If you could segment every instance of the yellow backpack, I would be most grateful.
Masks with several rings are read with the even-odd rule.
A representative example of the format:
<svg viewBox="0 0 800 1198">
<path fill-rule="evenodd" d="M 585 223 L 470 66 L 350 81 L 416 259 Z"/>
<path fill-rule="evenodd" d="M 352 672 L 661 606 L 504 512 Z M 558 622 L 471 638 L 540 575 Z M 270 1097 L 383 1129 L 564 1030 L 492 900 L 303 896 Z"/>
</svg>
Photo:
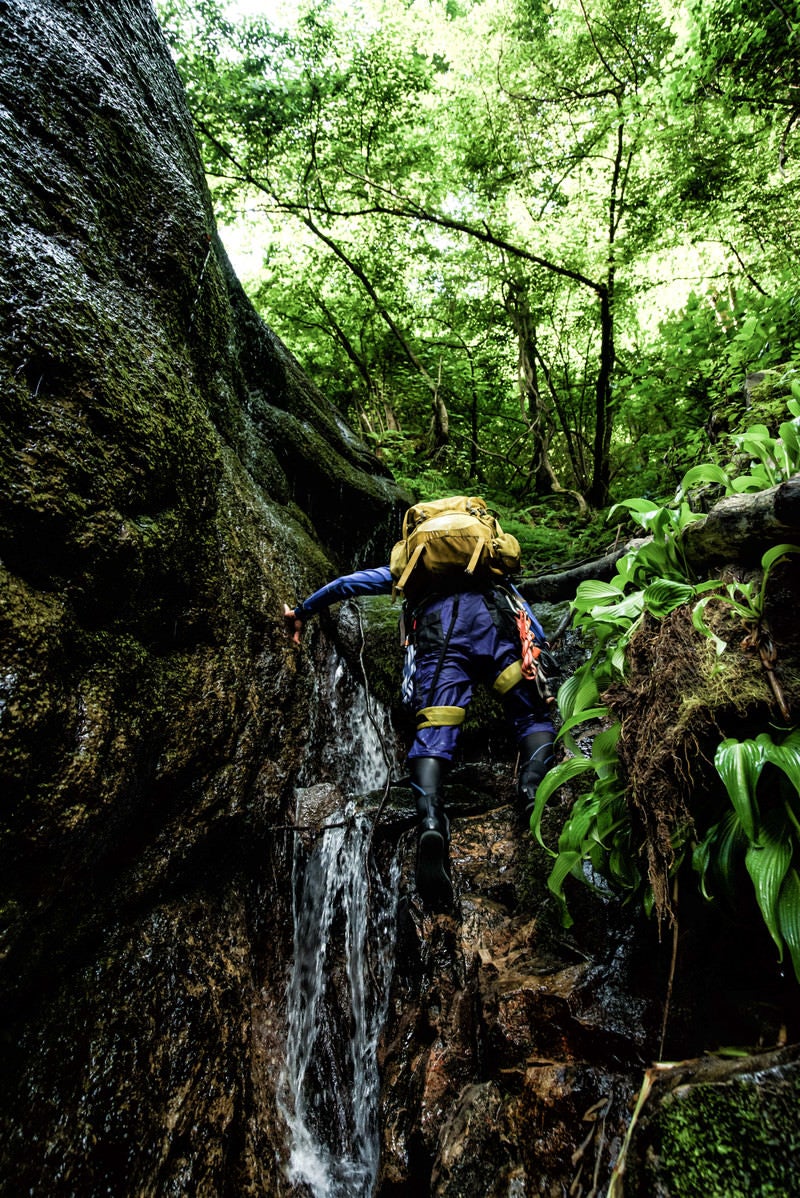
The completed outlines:
<svg viewBox="0 0 800 1198">
<path fill-rule="evenodd" d="M 456 590 L 461 582 L 467 587 L 474 581 L 487 583 L 512 573 L 520 567 L 520 546 L 515 537 L 504 532 L 482 498 L 459 496 L 413 505 L 405 514 L 401 537 L 392 550 L 390 564 L 395 589 L 413 602 L 437 590 Z"/>
</svg>

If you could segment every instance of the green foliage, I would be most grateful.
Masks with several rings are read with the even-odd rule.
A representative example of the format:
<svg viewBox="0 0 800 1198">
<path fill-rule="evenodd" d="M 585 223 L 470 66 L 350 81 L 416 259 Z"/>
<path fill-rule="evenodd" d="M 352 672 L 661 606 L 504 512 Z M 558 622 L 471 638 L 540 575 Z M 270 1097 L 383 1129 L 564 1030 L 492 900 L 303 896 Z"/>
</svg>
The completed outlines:
<svg viewBox="0 0 800 1198">
<path fill-rule="evenodd" d="M 667 6 L 601 0 L 593 6 L 508 0 L 399 6 L 386 0 L 303 2 L 284 31 L 263 18 L 233 21 L 221 0 L 159 0 L 159 12 L 188 91 L 218 213 L 241 227 L 246 209 L 264 260 L 245 283 L 256 305 L 339 409 L 402 478 L 413 482 L 419 468 L 450 478 L 458 491 L 474 480 L 521 508 L 551 490 L 551 477 L 603 506 L 611 479 L 619 493 L 660 497 L 709 451 L 709 444 L 742 416 L 746 375 L 797 360 L 796 155 L 794 26 L 776 5 L 763 14 L 755 0 L 692 5 L 686 29 Z M 447 409 L 449 432 L 433 422 L 434 401 Z"/>
<path fill-rule="evenodd" d="M 620 557 L 611 581 L 588 580 L 579 585 L 573 605 L 574 622 L 592 641 L 591 656 L 560 689 L 557 701 L 564 721 L 558 735 L 572 755 L 552 769 L 538 788 L 530 829 L 543 846 L 542 820 L 547 804 L 560 787 L 578 778 L 592 776 L 591 789 L 577 798 L 560 834 L 548 886 L 561 903 L 566 926 L 571 923 L 563 885 L 570 874 L 595 886 L 601 878 L 623 893 L 640 895 L 648 905 L 647 885 L 638 866 L 625 780 L 615 748 L 621 729 L 599 696 L 614 683 L 624 680 L 627 644 L 646 613 L 659 620 L 678 608 L 693 603 L 693 626 L 717 642 L 718 653 L 727 647 L 702 620 L 707 604 L 719 601 L 737 614 L 746 626 L 758 630 L 763 614 L 767 582 L 773 566 L 800 546 L 780 544 L 762 554 L 760 580 L 749 583 L 693 580 L 680 550 L 680 533 L 698 517 L 683 500 L 670 509 L 637 498 L 613 507 L 609 519 L 624 509 L 653 539 Z M 738 866 L 742 861 L 751 877 L 764 921 L 781 952 L 788 946 L 800 981 L 800 876 L 798 866 L 800 823 L 800 731 L 794 731 L 778 746 L 763 732 L 753 741 L 724 740 L 714 761 L 734 809 L 712 826 L 692 858 L 707 896 L 709 878 L 728 894 L 732 891 Z M 761 465 L 766 457 L 770 470 L 791 469 L 796 421 L 791 421 L 778 443 L 758 427 L 740 438 Z M 755 793 L 765 766 L 775 767 L 784 773 L 778 803 L 773 769 L 766 813 L 763 817 Z M 585 756 L 574 738 L 574 728 L 598 720 L 611 725 L 594 737 L 590 756 Z M 675 829 L 675 868 L 679 867 L 685 852 L 681 829 Z M 789 405 L 796 418 L 796 400 Z"/>
<path fill-rule="evenodd" d="M 566 922 L 570 920 L 562 885 L 570 873 L 583 878 L 585 861 L 593 871 L 624 890 L 637 893 L 644 883 L 637 865 L 630 820 L 625 799 L 626 786 L 615 747 L 621 727 L 617 721 L 593 738 L 590 758 L 584 757 L 572 734 L 573 729 L 591 720 L 611 720 L 609 708 L 600 702 L 600 693 L 624 677 L 626 648 L 645 611 L 659 619 L 716 583 L 688 583 L 686 566 L 677 547 L 676 535 L 697 517 L 685 504 L 670 510 L 644 500 L 629 500 L 611 510 L 610 520 L 622 506 L 654 539 L 628 552 L 617 562 L 615 576 L 608 582 L 589 580 L 579 584 L 573 606 L 575 626 L 590 636 L 593 646 L 589 659 L 560 688 L 557 702 L 564 721 L 558 733 L 572 755 L 549 772 L 538 788 L 530 827 L 542 844 L 541 822 L 547 802 L 564 783 L 587 773 L 596 776 L 590 792 L 579 798 L 559 837 L 556 860 L 548 885 L 562 902 Z"/>
<path fill-rule="evenodd" d="M 639 344 L 633 358 L 626 350 L 620 353 L 618 440 L 619 469 L 617 485 L 635 487 L 640 493 L 665 494 L 698 462 L 733 469 L 737 448 L 731 438 L 762 422 L 776 438 L 798 370 L 790 364 L 800 360 L 800 344 L 797 333 L 797 288 L 793 270 L 786 272 L 775 297 L 764 297 L 750 287 L 731 287 L 722 293 L 711 287 L 705 295 L 691 294 L 684 309 L 661 322 L 657 342 Z"/>
<path fill-rule="evenodd" d="M 556 858 L 548 880 L 548 887 L 560 902 L 565 926 L 572 924 L 563 888 L 570 873 L 591 884 L 602 887 L 604 878 L 624 890 L 637 891 L 641 882 L 631 838 L 631 825 L 628 816 L 615 746 L 620 730 L 619 723 L 594 737 L 590 757 L 585 757 L 577 749 L 574 755 L 552 769 L 537 787 L 535 807 L 531 817 L 531 829 L 539 841 Z M 565 783 L 590 773 L 595 776 L 591 790 L 577 798 L 559 836 L 557 851 L 549 850 L 542 837 L 541 822 L 545 807 L 554 792 Z M 559 735 L 579 723 L 608 714 L 603 706 L 578 709 L 566 722 Z M 558 704 L 568 703 L 562 687 Z M 584 676 L 578 690 L 586 689 L 589 679 Z M 585 696 L 575 695 L 576 708 Z"/>
<path fill-rule="evenodd" d="M 739 616 L 746 628 L 757 630 L 763 617 L 767 581 L 772 567 L 790 553 L 800 553 L 800 546 L 782 543 L 765 552 L 761 559 L 761 577 L 759 582 L 746 582 L 738 581 L 726 584 L 718 583 L 708 584 L 713 588 L 720 588 L 717 593 L 700 599 L 693 609 L 693 624 L 697 630 L 714 641 L 717 654 L 723 653 L 727 647 L 726 643 L 709 628 L 703 617 L 708 604 L 714 602 L 723 604 Z"/>
<path fill-rule="evenodd" d="M 788 947 L 796 976 L 800 982 L 800 729 L 793 730 L 777 745 L 767 732 L 749 740 L 726 739 L 718 747 L 714 762 L 733 809 L 712 825 L 695 850 L 692 863 L 699 874 L 704 895 L 712 898 L 711 889 L 732 896 L 742 862 L 750 877 L 764 922 L 778 949 L 780 960 Z"/>
<path fill-rule="evenodd" d="M 497 511 L 504 529 L 516 537 L 521 546 L 524 572 L 527 576 L 551 573 L 565 567 L 583 555 L 596 556 L 606 534 L 602 514 L 588 514 L 575 509 L 574 504 L 567 507 L 564 503 L 520 509 L 509 495 L 498 495 L 488 488 L 487 497 Z"/>
<path fill-rule="evenodd" d="M 695 85 L 726 99 L 729 111 L 735 112 L 741 106 L 758 107 L 767 122 L 798 110 L 797 88 L 800 83 L 800 28 L 796 5 L 766 4 L 758 0 L 693 0 L 689 7 L 692 18 L 693 37 L 691 46 L 695 64 Z"/>
<path fill-rule="evenodd" d="M 681 491 L 685 493 L 698 484 L 710 483 L 722 486 L 727 494 L 758 492 L 787 480 L 800 470 L 800 401 L 791 398 L 788 405 L 793 418 L 780 423 L 777 437 L 772 436 L 764 424 L 756 424 L 740 435 L 732 434 L 730 440 L 736 452 L 750 464 L 745 473 L 732 475 L 731 471 L 713 463 L 700 464 L 687 471 L 681 482 Z"/>
</svg>

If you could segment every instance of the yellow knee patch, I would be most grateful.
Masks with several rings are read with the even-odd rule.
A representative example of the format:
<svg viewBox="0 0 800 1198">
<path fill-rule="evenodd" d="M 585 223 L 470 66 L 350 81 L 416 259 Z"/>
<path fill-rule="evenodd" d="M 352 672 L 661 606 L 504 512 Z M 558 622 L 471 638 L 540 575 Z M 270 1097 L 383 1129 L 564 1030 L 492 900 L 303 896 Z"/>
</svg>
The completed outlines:
<svg viewBox="0 0 800 1198">
<path fill-rule="evenodd" d="M 453 706 L 432 706 L 424 708 L 417 712 L 417 729 L 445 726 L 457 726 L 463 723 L 466 713 L 464 708 Z"/>
<path fill-rule="evenodd" d="M 520 658 L 501 672 L 494 681 L 493 687 L 499 694 L 503 695 L 512 689 L 522 681 L 522 662 Z"/>
</svg>

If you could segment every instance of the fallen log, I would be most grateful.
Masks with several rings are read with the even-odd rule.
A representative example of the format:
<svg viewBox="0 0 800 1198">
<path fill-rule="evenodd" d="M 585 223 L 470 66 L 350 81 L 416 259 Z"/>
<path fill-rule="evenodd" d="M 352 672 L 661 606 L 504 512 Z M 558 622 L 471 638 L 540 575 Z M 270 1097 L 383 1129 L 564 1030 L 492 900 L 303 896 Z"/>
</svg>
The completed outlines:
<svg viewBox="0 0 800 1198">
<path fill-rule="evenodd" d="M 721 500 L 705 515 L 684 529 L 680 542 L 687 563 L 700 574 L 706 566 L 716 567 L 728 563 L 757 566 L 765 550 L 784 542 L 800 544 L 800 473 L 781 484 L 756 494 L 731 495 Z M 613 576 L 617 562 L 628 550 L 643 545 L 649 538 L 633 540 L 601 557 L 564 571 L 525 578 L 519 584 L 519 590 L 528 601 L 555 603 L 573 599 L 579 584 L 588 579 L 608 580 Z"/>
<path fill-rule="evenodd" d="M 702 566 L 735 562 L 747 565 L 757 565 L 766 550 L 783 542 L 797 543 L 800 538 L 800 473 L 778 486 L 753 494 L 731 495 L 718 502 L 705 516 L 688 527 L 682 535 L 681 544 L 688 563 L 696 569 Z"/>
<path fill-rule="evenodd" d="M 523 579 L 518 583 L 518 588 L 525 598 L 533 602 L 546 602 L 555 603 L 573 599 L 579 584 L 589 579 L 608 580 L 614 575 L 616 563 L 628 550 L 644 543 L 651 538 L 644 538 L 630 541 L 599 558 L 578 565 L 561 572 L 540 575 Z"/>
</svg>

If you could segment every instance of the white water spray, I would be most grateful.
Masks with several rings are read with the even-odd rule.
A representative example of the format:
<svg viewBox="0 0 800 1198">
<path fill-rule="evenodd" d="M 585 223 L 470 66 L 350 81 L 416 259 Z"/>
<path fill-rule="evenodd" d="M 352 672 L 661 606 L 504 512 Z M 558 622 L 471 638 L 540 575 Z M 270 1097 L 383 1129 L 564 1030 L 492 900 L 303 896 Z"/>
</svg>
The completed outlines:
<svg viewBox="0 0 800 1198">
<path fill-rule="evenodd" d="M 395 856 L 385 880 L 380 876 L 370 847 L 371 825 L 350 800 L 344 811 L 327 818 L 328 829 L 315 837 L 310 853 L 296 839 L 293 866 L 294 958 L 287 994 L 287 1061 L 279 1083 L 279 1102 L 291 1135 L 290 1181 L 306 1185 L 313 1198 L 369 1198 L 374 1189 L 379 1160 L 377 1047 L 386 1014 L 393 962 L 399 866 Z M 355 684 L 341 662 L 333 660 L 328 675 L 328 709 L 336 714 L 335 743 L 340 756 L 339 781 L 353 794 L 382 786 L 388 767 L 363 688 Z"/>
<path fill-rule="evenodd" d="M 309 738 L 305 761 L 298 778 L 301 788 L 326 779 L 336 781 L 346 795 L 364 794 L 383 787 L 388 771 L 394 763 L 396 752 L 395 740 L 388 713 L 374 697 L 367 695 L 363 686 L 336 651 L 332 650 L 325 667 L 315 679 L 314 691 L 309 712 Z"/>
<path fill-rule="evenodd" d="M 370 823 L 349 804 L 344 814 L 328 821 L 346 824 L 320 834 L 308 859 L 298 841 L 294 864 L 294 962 L 287 995 L 288 1029 L 286 1062 L 279 1097 L 292 1136 L 290 1179 L 306 1182 L 315 1198 L 368 1198 L 375 1183 L 379 1154 L 377 1108 L 379 1088 L 376 1047 L 386 1014 L 393 959 L 398 867 L 395 859 L 385 884 L 369 860 Z"/>
</svg>

